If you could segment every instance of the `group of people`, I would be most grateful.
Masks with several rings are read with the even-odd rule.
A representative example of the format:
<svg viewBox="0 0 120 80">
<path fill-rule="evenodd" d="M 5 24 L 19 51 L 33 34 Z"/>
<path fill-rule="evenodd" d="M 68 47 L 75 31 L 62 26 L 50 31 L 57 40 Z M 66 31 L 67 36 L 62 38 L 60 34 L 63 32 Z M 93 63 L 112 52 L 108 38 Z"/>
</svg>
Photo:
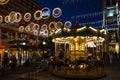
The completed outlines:
<svg viewBox="0 0 120 80">
<path fill-rule="evenodd" d="M 9 57 L 7 52 L 5 52 L 3 56 L 2 64 L 2 68 L 6 70 L 6 69 L 11 68 L 13 70 L 14 70 L 17 64 L 17 60 L 15 55 L 12 55 Z"/>
</svg>

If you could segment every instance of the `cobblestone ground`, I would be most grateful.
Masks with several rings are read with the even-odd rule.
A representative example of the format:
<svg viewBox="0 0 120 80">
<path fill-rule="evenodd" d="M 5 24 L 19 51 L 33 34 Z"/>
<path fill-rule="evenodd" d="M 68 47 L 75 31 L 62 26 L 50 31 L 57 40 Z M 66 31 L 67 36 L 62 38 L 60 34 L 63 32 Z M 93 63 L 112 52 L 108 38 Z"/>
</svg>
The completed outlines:
<svg viewBox="0 0 120 80">
<path fill-rule="evenodd" d="M 27 68 L 23 69 L 20 69 L 22 70 L 16 69 L 17 70 L 6 74 L 3 75 L 5 76 L 1 76 L 0 79 L 1 80 L 69 80 L 71 79 L 66 79 L 55 76 L 46 70 L 42 71 L 39 70 L 39 72 L 36 72 L 39 74 L 33 73 L 28 74 L 30 73 L 28 73 L 30 69 L 30 68 L 25 69 Z M 107 74 L 107 76 L 103 78 L 97 80 L 120 80 L 120 62 L 118 61 L 114 61 L 111 65 L 109 62 L 105 63 L 105 71 Z M 80 80 L 82 80 L 81 78 Z M 22 71 L 24 72 L 21 72 Z"/>
</svg>

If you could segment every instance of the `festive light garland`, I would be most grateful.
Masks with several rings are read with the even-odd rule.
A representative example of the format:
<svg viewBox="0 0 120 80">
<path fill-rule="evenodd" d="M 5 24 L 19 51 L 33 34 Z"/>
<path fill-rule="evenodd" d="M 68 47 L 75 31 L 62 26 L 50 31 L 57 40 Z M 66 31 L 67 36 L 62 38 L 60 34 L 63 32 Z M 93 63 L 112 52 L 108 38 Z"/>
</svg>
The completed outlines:
<svg viewBox="0 0 120 80">
<path fill-rule="evenodd" d="M 42 29 L 39 30 L 39 35 L 42 36 L 44 35 L 44 30 Z"/>
<path fill-rule="evenodd" d="M 30 26 L 29 25 L 25 27 L 25 31 L 28 32 L 30 31 Z"/>
<path fill-rule="evenodd" d="M 9 23 L 10 22 L 10 18 L 8 14 L 6 17 L 5 15 L 5 19 L 4 19 L 6 23 Z"/>
<path fill-rule="evenodd" d="M 15 11 L 11 11 L 9 15 L 10 21 L 10 23 L 12 23 L 16 22 L 17 17 L 16 16 L 16 12 Z"/>
<path fill-rule="evenodd" d="M 46 7 L 45 7 L 41 10 L 42 12 L 42 19 L 46 19 L 49 18 L 49 17 L 51 13 L 50 9 Z"/>
<path fill-rule="evenodd" d="M 18 29 L 19 32 L 24 32 L 25 29 L 24 26 L 20 26 Z"/>
<path fill-rule="evenodd" d="M 28 11 L 27 13 L 25 13 L 24 17 L 24 21 L 29 22 L 31 19 L 31 15 Z"/>
<path fill-rule="evenodd" d="M 59 20 L 56 24 L 57 29 L 58 28 L 61 28 L 63 25 L 64 24 L 60 21 Z"/>
<path fill-rule="evenodd" d="M 34 14 L 35 21 L 36 20 L 40 20 L 42 17 L 42 11 L 41 10 L 37 10 Z"/>
<path fill-rule="evenodd" d="M 3 5 L 8 3 L 10 1 L 8 0 L 0 0 L 0 4 Z"/>
<path fill-rule="evenodd" d="M 64 27 L 69 28 L 71 28 L 72 24 L 70 21 L 66 21 L 64 25 Z"/>
<path fill-rule="evenodd" d="M 46 38 L 48 36 L 49 32 L 47 29 L 45 31 L 44 29 L 44 34 L 43 34 Z"/>
<path fill-rule="evenodd" d="M 35 23 L 32 22 L 28 25 L 30 29 L 30 32 L 33 32 Z"/>
<path fill-rule="evenodd" d="M 38 34 L 38 30 L 33 30 L 33 33 L 36 37 Z"/>
<path fill-rule="evenodd" d="M 40 25 L 38 24 L 34 24 L 34 30 L 39 30 L 40 29 Z"/>
<path fill-rule="evenodd" d="M 47 29 L 47 25 L 45 24 L 44 23 L 41 27 L 41 29 L 46 30 Z"/>
<path fill-rule="evenodd" d="M 98 12 L 87 14 L 74 16 L 71 17 L 71 20 L 76 19 L 76 17 L 79 18 L 85 18 L 83 19 L 90 17 L 103 16 L 103 12 L 101 11 L 99 12 Z"/>
<path fill-rule="evenodd" d="M 16 21 L 14 22 L 20 22 L 22 18 L 22 14 L 20 12 L 16 12 Z"/>
<path fill-rule="evenodd" d="M 49 28 L 50 31 L 55 30 L 57 29 L 56 22 L 52 21 L 51 23 L 50 21 Z"/>
<path fill-rule="evenodd" d="M 102 20 L 97 20 L 99 21 L 94 21 L 90 22 L 80 23 L 80 25 L 91 24 L 95 25 L 96 24 L 102 24 L 104 21 Z M 111 23 L 117 21 L 117 19 L 107 19 L 109 20 L 105 20 L 105 23 Z"/>
<path fill-rule="evenodd" d="M 62 12 L 62 10 L 61 9 L 57 7 L 58 8 L 54 8 L 52 12 L 53 17 L 57 18 L 61 16 Z"/>
<path fill-rule="evenodd" d="M 4 16 L 0 15 L 0 23 L 4 22 L 3 21 L 3 17 Z"/>
<path fill-rule="evenodd" d="M 82 1 L 80 0 L 63 0 L 62 3 L 65 4 L 69 4 L 67 3 L 71 4 L 78 3 Z"/>
</svg>

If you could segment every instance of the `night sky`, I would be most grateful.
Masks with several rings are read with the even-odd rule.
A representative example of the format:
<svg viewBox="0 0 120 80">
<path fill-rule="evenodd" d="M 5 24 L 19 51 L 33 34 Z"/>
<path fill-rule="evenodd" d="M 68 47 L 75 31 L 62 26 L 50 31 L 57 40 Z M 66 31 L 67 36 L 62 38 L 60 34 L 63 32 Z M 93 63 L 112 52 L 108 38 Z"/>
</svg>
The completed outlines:
<svg viewBox="0 0 120 80">
<path fill-rule="evenodd" d="M 46 7 L 50 8 L 51 12 L 54 8 L 58 7 L 62 9 L 62 15 L 59 17 L 63 22 L 70 21 L 72 22 L 72 25 L 74 25 L 76 18 L 77 15 L 80 25 L 82 25 L 84 23 L 88 23 L 93 22 L 90 24 L 88 24 L 96 28 L 100 28 L 102 27 L 102 23 L 98 22 L 96 22 L 102 20 L 103 17 L 101 13 L 100 15 L 99 12 L 102 12 L 103 8 L 102 7 L 102 0 L 34 0 L 44 7 Z M 82 17 L 78 17 L 82 15 L 83 15 Z M 90 15 L 87 15 L 88 14 Z"/>
</svg>

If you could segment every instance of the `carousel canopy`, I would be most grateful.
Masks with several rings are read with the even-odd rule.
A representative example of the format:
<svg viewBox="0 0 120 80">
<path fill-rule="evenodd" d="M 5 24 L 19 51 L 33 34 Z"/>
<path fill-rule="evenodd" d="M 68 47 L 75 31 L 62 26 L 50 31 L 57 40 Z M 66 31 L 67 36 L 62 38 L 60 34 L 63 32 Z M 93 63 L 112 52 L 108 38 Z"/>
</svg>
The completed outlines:
<svg viewBox="0 0 120 80">
<path fill-rule="evenodd" d="M 56 38 L 60 37 L 64 37 L 77 36 L 93 36 L 104 37 L 105 32 L 104 28 L 103 30 L 99 30 L 95 29 L 90 26 L 86 25 L 86 26 L 80 28 L 76 28 L 66 29 L 68 28 L 59 29 L 55 32 L 55 36 Z"/>
<path fill-rule="evenodd" d="M 98 30 L 93 28 L 93 27 L 87 25 L 81 28 L 78 28 L 76 34 L 78 36 L 94 36 L 103 37 L 105 32 L 105 30 Z"/>
</svg>

